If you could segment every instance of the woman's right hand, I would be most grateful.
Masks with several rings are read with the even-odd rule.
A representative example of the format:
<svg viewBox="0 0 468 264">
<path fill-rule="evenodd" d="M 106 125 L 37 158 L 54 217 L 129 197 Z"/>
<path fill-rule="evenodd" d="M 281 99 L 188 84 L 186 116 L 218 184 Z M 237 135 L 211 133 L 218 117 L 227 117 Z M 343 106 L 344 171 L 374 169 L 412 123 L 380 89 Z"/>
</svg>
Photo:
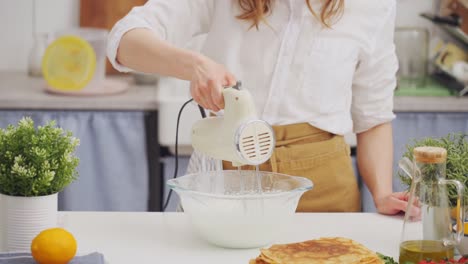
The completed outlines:
<svg viewBox="0 0 468 264">
<path fill-rule="evenodd" d="M 236 84 L 236 78 L 222 65 L 217 63 L 206 57 L 202 56 L 198 62 L 194 66 L 190 89 L 192 98 L 202 107 L 216 112 L 224 108 L 224 99 L 222 95 L 222 90 L 226 86 L 232 86 Z"/>
</svg>

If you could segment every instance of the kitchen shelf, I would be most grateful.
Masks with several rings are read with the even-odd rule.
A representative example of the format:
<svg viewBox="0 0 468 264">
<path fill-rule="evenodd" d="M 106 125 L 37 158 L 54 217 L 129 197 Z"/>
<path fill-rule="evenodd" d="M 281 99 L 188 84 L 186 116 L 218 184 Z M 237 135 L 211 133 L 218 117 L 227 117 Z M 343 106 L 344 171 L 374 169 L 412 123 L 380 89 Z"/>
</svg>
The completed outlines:
<svg viewBox="0 0 468 264">
<path fill-rule="evenodd" d="M 444 31 L 448 33 L 452 36 L 460 41 L 466 46 L 468 46 L 468 35 L 466 34 L 458 27 L 446 25 L 439 25 Z"/>
<path fill-rule="evenodd" d="M 468 35 L 461 30 L 460 27 L 451 24 L 445 23 L 435 19 L 434 16 L 427 13 L 423 13 L 419 15 L 424 19 L 428 20 L 442 29 L 453 37 L 460 41 L 461 42 L 466 46 L 464 47 L 468 47 Z"/>
</svg>

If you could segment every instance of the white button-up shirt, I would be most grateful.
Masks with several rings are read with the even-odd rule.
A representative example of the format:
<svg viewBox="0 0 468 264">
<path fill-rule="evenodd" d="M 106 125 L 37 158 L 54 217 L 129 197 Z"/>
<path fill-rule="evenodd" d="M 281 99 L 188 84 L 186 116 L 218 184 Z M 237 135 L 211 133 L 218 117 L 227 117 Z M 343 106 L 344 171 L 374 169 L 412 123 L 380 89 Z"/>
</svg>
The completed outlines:
<svg viewBox="0 0 468 264">
<path fill-rule="evenodd" d="M 108 45 L 108 57 L 115 68 L 121 71 L 131 71 L 116 61 L 116 55 L 120 40 L 124 33 L 135 28 L 147 28 L 152 30 L 161 38 L 179 47 L 184 47 L 192 38 L 201 34 L 206 34 L 206 39 L 201 52 L 217 62 L 225 65 L 252 94 L 260 117 L 273 125 L 280 125 L 307 122 L 316 127 L 337 134 L 343 135 L 352 131 L 358 133 L 393 119 L 393 92 L 396 85 L 396 73 L 398 66 L 393 39 L 396 5 L 395 0 L 354 0 L 346 1 L 343 16 L 330 28 L 323 27 L 318 19 L 314 18 L 308 9 L 304 0 L 274 0 L 273 11 L 266 19 L 267 23 L 261 23 L 258 30 L 251 28 L 251 21 L 242 21 L 236 18 L 241 12 L 236 0 L 149 0 L 144 6 L 136 7 L 126 16 L 118 22 L 110 33 Z M 316 10 L 320 10 L 320 0 L 312 0 L 312 5 Z"/>
</svg>

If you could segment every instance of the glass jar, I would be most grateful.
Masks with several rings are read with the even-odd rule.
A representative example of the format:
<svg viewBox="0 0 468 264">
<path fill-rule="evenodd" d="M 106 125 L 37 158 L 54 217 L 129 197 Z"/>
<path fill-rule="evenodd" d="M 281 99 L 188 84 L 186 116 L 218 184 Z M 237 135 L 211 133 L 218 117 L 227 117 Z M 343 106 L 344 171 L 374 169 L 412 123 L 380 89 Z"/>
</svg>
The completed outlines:
<svg viewBox="0 0 468 264">
<path fill-rule="evenodd" d="M 426 85 L 426 81 L 428 69 L 428 56 L 429 34 L 427 30 L 423 28 L 397 28 L 395 32 L 395 40 L 396 51 L 399 63 L 399 69 L 397 74 L 398 78 L 398 88 L 421 88 Z"/>
<path fill-rule="evenodd" d="M 50 44 L 51 38 L 50 34 L 46 33 L 39 33 L 34 36 L 33 45 L 29 52 L 28 61 L 28 72 L 30 76 L 37 77 L 42 77 L 42 58 L 48 45 Z"/>
<path fill-rule="evenodd" d="M 453 258 L 455 246 L 459 244 L 464 234 L 463 224 L 457 224 L 457 230 L 453 233 L 453 224 L 450 216 L 452 208 L 449 201 L 449 192 L 448 185 L 453 185 L 453 190 L 457 196 L 457 223 L 463 223 L 464 215 L 464 206 L 463 201 L 464 187 L 458 180 L 446 180 L 446 162 L 447 152 L 444 148 L 432 147 L 416 147 L 413 152 L 413 163 L 411 171 L 412 182 L 401 237 L 399 263 L 417 263 L 428 258 L 437 261 L 443 260 L 445 258 Z M 421 208 L 421 214 L 416 216 L 409 213 L 415 206 Z"/>
</svg>

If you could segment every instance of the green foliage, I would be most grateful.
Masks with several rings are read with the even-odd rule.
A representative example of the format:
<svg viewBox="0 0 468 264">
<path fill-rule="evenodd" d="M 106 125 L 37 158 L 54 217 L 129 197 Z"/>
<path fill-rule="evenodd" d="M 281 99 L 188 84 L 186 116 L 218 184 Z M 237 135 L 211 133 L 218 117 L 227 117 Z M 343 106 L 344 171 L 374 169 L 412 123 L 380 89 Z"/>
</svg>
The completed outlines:
<svg viewBox="0 0 468 264">
<path fill-rule="evenodd" d="M 61 128 L 57 128 L 55 121 L 51 121 L 44 126 L 39 126 L 35 129 L 33 120 L 29 117 L 25 117 L 18 122 L 17 126 L 10 125 L 5 129 L 0 129 L 0 193 L 15 196 L 41 196 L 53 194 L 61 191 L 77 178 L 77 173 L 76 168 L 80 160 L 74 154 L 75 149 L 79 144 L 79 140 L 73 137 L 71 131 L 64 132 Z"/>
<path fill-rule="evenodd" d="M 440 138 L 424 138 L 419 140 L 415 140 L 412 145 L 407 145 L 406 151 L 403 155 L 413 161 L 413 149 L 417 147 L 425 146 L 441 147 L 447 149 L 447 154 L 446 175 L 447 179 L 460 181 L 465 187 L 465 201 L 468 201 L 468 134 L 448 134 L 447 136 Z M 450 204 L 455 207 L 457 198 L 457 191 L 453 185 L 448 185 L 447 189 L 449 193 Z M 402 172 L 398 172 L 398 175 L 404 185 L 409 189 L 412 182 L 411 178 Z"/>
<path fill-rule="evenodd" d="M 398 262 L 396 262 L 393 258 L 382 254 L 378 252 L 376 253 L 383 262 L 385 264 L 398 264 Z"/>
</svg>

